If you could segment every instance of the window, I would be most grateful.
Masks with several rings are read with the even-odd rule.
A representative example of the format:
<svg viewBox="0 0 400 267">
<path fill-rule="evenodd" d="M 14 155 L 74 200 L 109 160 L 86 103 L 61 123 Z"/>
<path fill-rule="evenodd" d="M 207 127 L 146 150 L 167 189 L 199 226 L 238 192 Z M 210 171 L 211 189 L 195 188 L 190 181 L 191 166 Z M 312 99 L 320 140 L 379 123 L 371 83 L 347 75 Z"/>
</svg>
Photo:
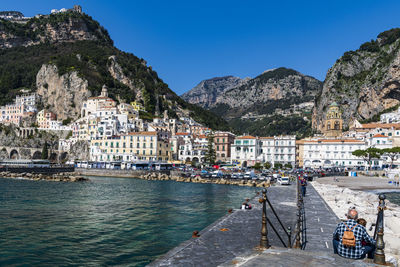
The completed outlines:
<svg viewBox="0 0 400 267">
<path fill-rule="evenodd" d="M 145 155 L 146 154 L 144 149 L 143 151 L 143 155 Z"/>
</svg>

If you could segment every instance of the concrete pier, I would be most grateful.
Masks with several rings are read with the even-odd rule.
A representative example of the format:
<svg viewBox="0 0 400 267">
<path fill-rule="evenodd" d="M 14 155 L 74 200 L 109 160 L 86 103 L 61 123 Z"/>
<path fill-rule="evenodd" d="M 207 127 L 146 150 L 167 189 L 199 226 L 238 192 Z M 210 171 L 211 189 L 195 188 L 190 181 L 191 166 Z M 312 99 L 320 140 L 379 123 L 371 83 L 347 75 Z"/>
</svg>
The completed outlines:
<svg viewBox="0 0 400 267">
<path fill-rule="evenodd" d="M 189 240 L 162 256 L 148 266 L 217 266 L 241 254 L 250 252 L 259 245 L 261 234 L 261 204 L 257 203 L 260 196 L 255 197 L 250 202 L 253 207 L 251 210 L 235 210 L 200 232 L 200 237 Z M 275 209 L 278 213 L 285 227 L 290 226 L 294 229 L 296 218 L 296 212 L 295 185 L 290 186 L 274 186 L 267 189 L 267 194 Z M 268 235 L 269 241 L 272 246 L 283 246 L 269 225 L 268 227 Z M 269 217 L 286 243 L 288 239 L 272 214 L 271 210 L 267 209 L 268 219 Z"/>
</svg>

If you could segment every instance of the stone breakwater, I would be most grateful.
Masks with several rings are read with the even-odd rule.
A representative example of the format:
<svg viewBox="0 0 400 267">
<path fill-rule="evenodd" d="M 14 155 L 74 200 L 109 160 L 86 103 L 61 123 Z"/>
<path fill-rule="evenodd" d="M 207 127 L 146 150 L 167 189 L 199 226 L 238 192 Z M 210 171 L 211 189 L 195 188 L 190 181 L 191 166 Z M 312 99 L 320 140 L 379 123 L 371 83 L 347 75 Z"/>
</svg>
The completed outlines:
<svg viewBox="0 0 400 267">
<path fill-rule="evenodd" d="M 339 187 L 335 185 L 323 184 L 316 182 L 311 183 L 325 201 L 340 219 L 345 219 L 345 214 L 349 208 L 354 207 L 359 211 L 359 218 L 364 218 L 367 222 L 367 229 L 370 235 L 373 236 L 374 227 L 371 227 L 376 221 L 378 209 L 377 209 L 379 201 L 378 195 L 371 193 L 361 191 L 357 191 L 346 188 Z M 384 225 L 385 223 L 384 234 L 386 261 L 396 261 L 399 267 L 400 265 L 400 207 L 386 200 L 386 204 L 387 208 L 384 212 Z"/>
<path fill-rule="evenodd" d="M 57 174 L 45 174 L 23 173 L 18 173 L 4 172 L 0 172 L 0 177 L 9 178 L 20 178 L 32 180 L 37 181 L 44 181 L 65 182 L 77 182 L 88 181 L 89 179 L 82 176 L 78 176 L 61 173 Z"/>
<path fill-rule="evenodd" d="M 237 180 L 221 178 L 203 178 L 199 176 L 193 177 L 187 177 L 170 175 L 159 173 L 148 173 L 137 178 L 148 180 L 171 180 L 179 182 L 194 183 L 209 183 L 229 185 L 247 186 L 254 187 L 269 187 L 270 183 L 267 181 L 245 180 Z"/>
<path fill-rule="evenodd" d="M 195 183 L 208 183 L 230 185 L 244 186 L 255 187 L 268 187 L 271 185 L 269 181 L 251 180 L 232 179 L 220 178 L 203 178 L 199 176 L 191 177 L 185 177 L 186 173 L 176 171 L 166 172 L 132 171 L 134 170 L 115 170 L 93 169 L 80 169 L 75 171 L 75 174 L 79 175 L 92 176 L 103 176 L 107 177 L 130 178 L 134 178 L 146 180 L 154 180 L 167 181 L 169 180 L 178 182 Z"/>
</svg>

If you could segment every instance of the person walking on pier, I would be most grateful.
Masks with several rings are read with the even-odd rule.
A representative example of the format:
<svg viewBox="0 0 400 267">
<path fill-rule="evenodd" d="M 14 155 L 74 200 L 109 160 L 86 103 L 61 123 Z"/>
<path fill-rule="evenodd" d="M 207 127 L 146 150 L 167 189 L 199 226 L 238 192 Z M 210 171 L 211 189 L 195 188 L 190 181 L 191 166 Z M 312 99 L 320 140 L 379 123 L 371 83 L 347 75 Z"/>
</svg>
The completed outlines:
<svg viewBox="0 0 400 267">
<path fill-rule="evenodd" d="M 368 234 L 365 227 L 357 223 L 358 215 L 357 209 L 353 208 L 348 210 L 347 217 L 348 220 L 343 222 L 339 223 L 336 229 L 333 234 L 333 245 L 334 253 L 346 258 L 357 259 L 363 259 L 368 254 L 368 258 L 373 258 L 376 245 L 376 241 L 372 238 Z M 366 245 L 363 247 L 363 242 L 364 240 Z"/>
<path fill-rule="evenodd" d="M 306 193 L 307 180 L 303 177 L 300 177 L 300 181 L 302 196 L 305 197 Z"/>
</svg>

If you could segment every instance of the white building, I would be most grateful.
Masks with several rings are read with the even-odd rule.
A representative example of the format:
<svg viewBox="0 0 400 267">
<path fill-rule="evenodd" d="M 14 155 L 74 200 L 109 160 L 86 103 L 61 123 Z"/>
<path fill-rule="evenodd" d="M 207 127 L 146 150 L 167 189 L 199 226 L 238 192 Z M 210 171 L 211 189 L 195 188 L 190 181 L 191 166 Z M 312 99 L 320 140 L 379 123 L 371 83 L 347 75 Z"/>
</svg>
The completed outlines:
<svg viewBox="0 0 400 267">
<path fill-rule="evenodd" d="M 289 164 L 294 168 L 296 161 L 296 135 L 290 135 L 286 136 L 262 137 L 259 138 L 259 153 L 257 158 L 261 163 L 270 162 L 273 166 L 277 163 L 284 165 Z"/>
<path fill-rule="evenodd" d="M 323 167 L 363 167 L 366 163 L 361 159 L 352 155 L 353 151 L 367 148 L 367 144 L 363 141 L 355 139 L 314 139 L 309 140 L 304 140 L 303 157 L 304 167 L 316 168 Z"/>
<path fill-rule="evenodd" d="M 381 116 L 380 114 L 380 122 L 385 123 L 399 123 L 400 121 L 400 106 L 396 111 L 382 114 Z"/>
<path fill-rule="evenodd" d="M 259 149 L 259 145 L 258 138 L 249 135 L 247 136 L 240 136 L 235 138 L 234 142 L 231 146 L 231 163 L 239 165 L 243 167 L 252 166 L 256 163 Z"/>
</svg>

